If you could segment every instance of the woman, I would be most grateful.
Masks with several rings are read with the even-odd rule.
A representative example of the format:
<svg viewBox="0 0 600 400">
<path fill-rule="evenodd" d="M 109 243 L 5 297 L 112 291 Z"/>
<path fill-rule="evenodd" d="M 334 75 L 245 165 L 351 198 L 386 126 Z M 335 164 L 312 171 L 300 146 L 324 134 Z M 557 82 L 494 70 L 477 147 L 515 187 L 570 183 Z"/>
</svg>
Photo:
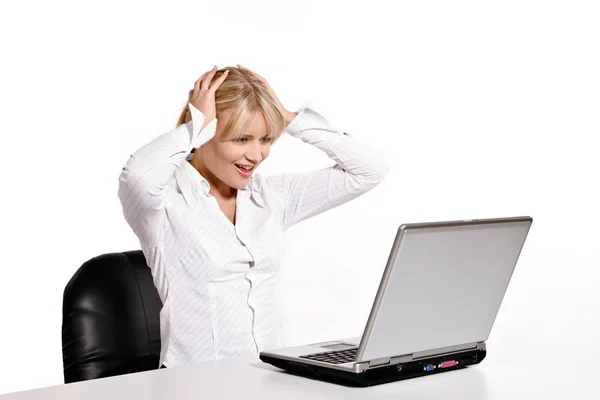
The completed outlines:
<svg viewBox="0 0 600 400">
<path fill-rule="evenodd" d="M 281 347 L 273 300 L 275 278 L 278 271 L 284 231 L 298 222 L 347 202 L 374 188 L 386 175 L 387 169 L 378 156 L 369 152 L 348 135 L 335 129 L 319 114 L 307 106 L 294 114 L 284 108 L 266 81 L 256 73 L 239 66 L 218 71 L 216 66 L 196 81 L 176 128 L 140 148 L 129 158 L 120 176 L 118 193 L 126 220 L 138 237 L 163 305 L 160 315 L 161 345 L 160 365 L 168 367 L 197 362 L 254 354 L 266 349 Z M 291 135 L 324 151 L 337 165 L 305 173 L 289 173 L 266 177 L 253 172 L 268 156 L 271 146 L 285 130 Z"/>
</svg>

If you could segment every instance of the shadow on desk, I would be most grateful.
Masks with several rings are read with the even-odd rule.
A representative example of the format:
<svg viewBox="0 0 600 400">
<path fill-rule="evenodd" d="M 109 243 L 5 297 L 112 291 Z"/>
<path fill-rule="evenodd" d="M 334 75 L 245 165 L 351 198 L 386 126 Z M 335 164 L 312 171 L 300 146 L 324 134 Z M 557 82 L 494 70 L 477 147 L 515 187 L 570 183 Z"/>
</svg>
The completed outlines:
<svg viewBox="0 0 600 400">
<path fill-rule="evenodd" d="M 260 385 L 266 387 L 284 390 L 303 380 L 302 391 L 304 395 L 313 395 L 317 398 L 324 395 L 331 388 L 337 392 L 362 390 L 367 391 L 372 390 L 377 392 L 378 399 L 389 390 L 390 399 L 397 400 L 399 395 L 403 399 L 439 399 L 451 393 L 453 398 L 465 398 L 488 399 L 488 391 L 485 374 L 480 367 L 470 367 L 428 376 L 414 378 L 368 387 L 350 387 L 328 382 L 309 376 L 299 376 L 261 362 L 250 363 L 251 367 L 267 370 L 273 372 L 260 379 Z"/>
</svg>

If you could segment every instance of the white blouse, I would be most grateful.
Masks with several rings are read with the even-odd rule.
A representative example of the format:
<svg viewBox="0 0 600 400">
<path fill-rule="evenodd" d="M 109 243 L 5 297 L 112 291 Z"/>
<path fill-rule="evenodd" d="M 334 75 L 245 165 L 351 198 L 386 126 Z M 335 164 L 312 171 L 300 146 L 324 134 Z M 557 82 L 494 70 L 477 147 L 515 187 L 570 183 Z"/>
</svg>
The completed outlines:
<svg viewBox="0 0 600 400">
<path fill-rule="evenodd" d="M 337 164 L 309 172 L 264 176 L 255 173 L 245 188 L 237 191 L 235 226 L 222 212 L 215 197 L 209 194 L 209 183 L 190 163 L 192 149 L 200 147 L 215 135 L 217 120 L 213 119 L 201 132 L 205 116 L 190 104 L 192 120 L 158 137 L 132 154 L 120 173 L 118 194 L 126 221 L 138 237 L 163 305 L 160 314 L 161 346 L 160 363 L 168 367 L 258 353 L 263 350 L 281 347 L 279 332 L 281 327 L 273 304 L 275 278 L 279 269 L 284 231 L 299 222 L 349 201 L 374 188 L 386 176 L 388 168 L 379 155 L 330 125 L 326 119 L 306 104 L 286 128 L 289 134 L 324 151 Z"/>
</svg>

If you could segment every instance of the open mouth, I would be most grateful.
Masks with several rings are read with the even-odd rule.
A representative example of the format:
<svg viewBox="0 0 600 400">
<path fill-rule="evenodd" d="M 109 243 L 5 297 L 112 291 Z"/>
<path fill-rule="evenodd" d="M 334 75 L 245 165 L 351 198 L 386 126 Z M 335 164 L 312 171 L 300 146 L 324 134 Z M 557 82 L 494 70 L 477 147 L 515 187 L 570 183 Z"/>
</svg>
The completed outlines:
<svg viewBox="0 0 600 400">
<path fill-rule="evenodd" d="M 238 170 L 241 174 L 246 176 L 249 175 L 253 172 L 255 166 L 247 166 L 238 164 L 234 164 L 237 168 Z"/>
</svg>

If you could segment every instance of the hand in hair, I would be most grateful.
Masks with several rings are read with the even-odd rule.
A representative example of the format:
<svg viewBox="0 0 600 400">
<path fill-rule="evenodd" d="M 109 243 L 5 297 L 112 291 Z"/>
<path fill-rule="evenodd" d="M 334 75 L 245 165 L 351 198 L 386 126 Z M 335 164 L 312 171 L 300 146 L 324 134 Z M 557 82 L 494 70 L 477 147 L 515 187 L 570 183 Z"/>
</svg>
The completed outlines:
<svg viewBox="0 0 600 400">
<path fill-rule="evenodd" d="M 247 68 L 239 64 L 237 64 L 238 67 L 245 70 L 249 72 L 259 80 L 267 89 L 277 104 L 280 111 L 283 115 L 286 126 L 288 125 L 297 114 L 289 111 L 283 106 L 281 102 L 275 94 L 273 90 L 268 83 L 263 77 Z"/>
<path fill-rule="evenodd" d="M 189 93 L 189 101 L 187 101 L 204 114 L 205 118 L 203 129 L 211 121 L 216 117 L 215 92 L 227 77 L 229 71 L 225 71 L 221 76 L 213 81 L 212 80 L 217 71 L 216 65 L 212 70 L 205 72 L 195 83 L 194 88 Z"/>
</svg>

